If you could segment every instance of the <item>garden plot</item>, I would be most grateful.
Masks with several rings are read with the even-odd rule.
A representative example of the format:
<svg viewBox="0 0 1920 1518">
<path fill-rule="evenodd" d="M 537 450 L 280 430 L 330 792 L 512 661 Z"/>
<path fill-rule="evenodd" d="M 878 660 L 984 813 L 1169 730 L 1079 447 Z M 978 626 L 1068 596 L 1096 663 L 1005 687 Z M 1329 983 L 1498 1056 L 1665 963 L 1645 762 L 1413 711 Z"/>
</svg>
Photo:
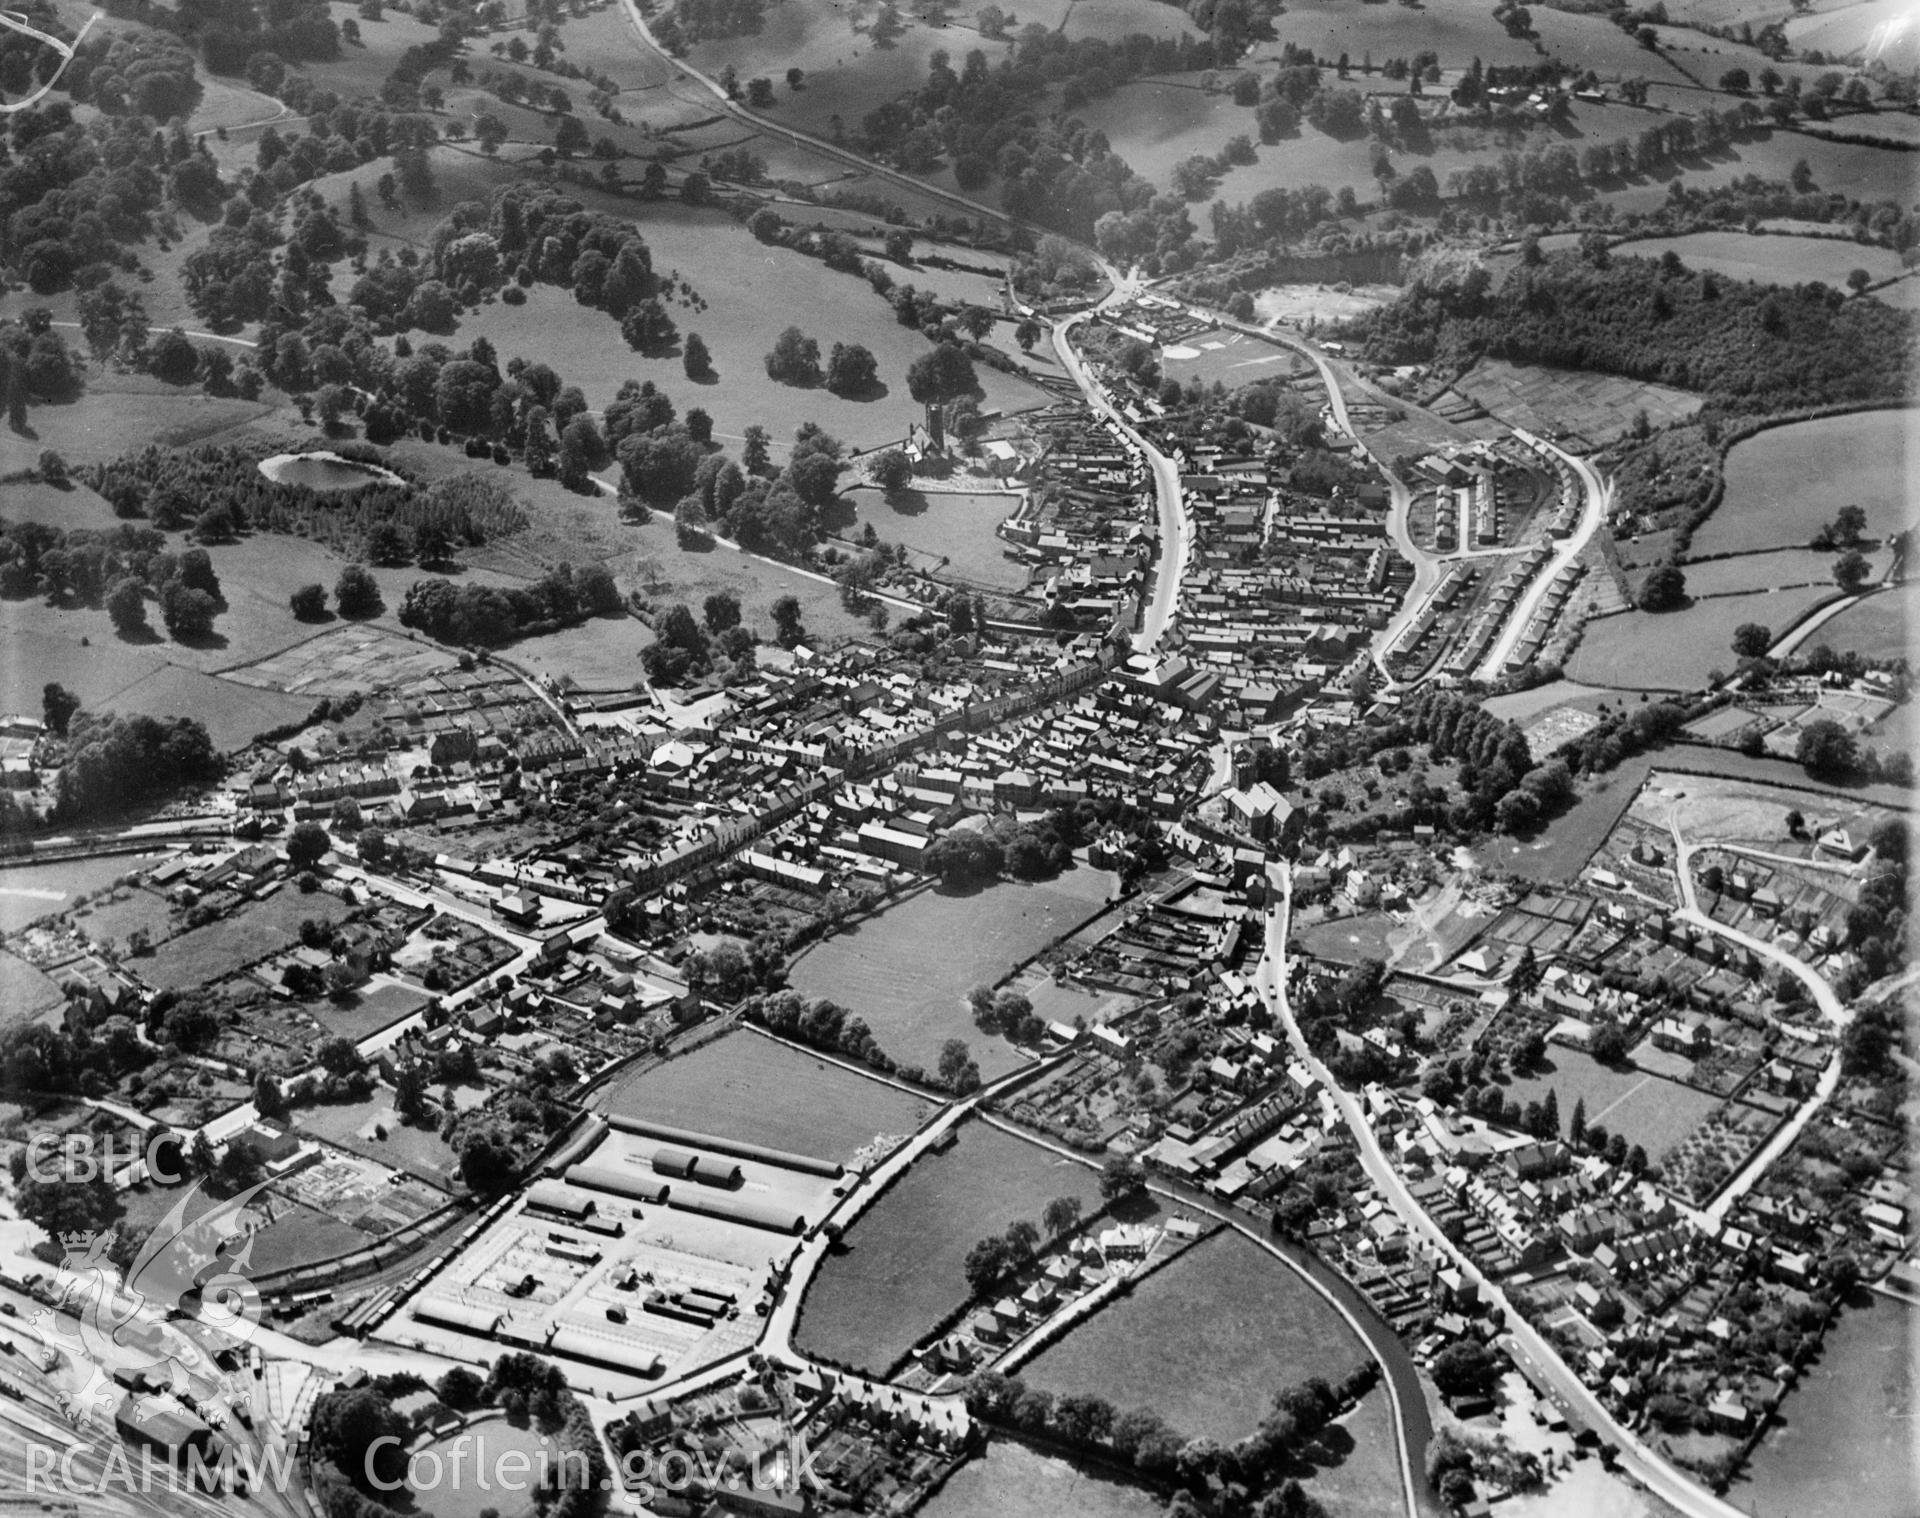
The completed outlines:
<svg viewBox="0 0 1920 1518">
<path fill-rule="evenodd" d="M 1586 1122 L 1625 1136 L 1630 1144 L 1640 1144 L 1655 1164 L 1682 1148 L 1722 1104 L 1719 1098 L 1633 1066 L 1619 1068 L 1603 1065 L 1580 1051 L 1553 1044 L 1539 1066 L 1523 1074 L 1510 1074 L 1502 1090 L 1508 1104 L 1524 1106 L 1554 1092 L 1563 1123 L 1569 1121 L 1576 1103 L 1584 1102 Z"/>
<path fill-rule="evenodd" d="M 433 675 L 455 667 L 456 659 L 452 653 L 419 643 L 376 626 L 345 623 L 260 661 L 224 672 L 226 679 L 292 694 L 320 696 L 360 693 Z"/>
<path fill-rule="evenodd" d="M 1625 432 L 1642 410 L 1656 429 L 1694 415 L 1704 403 L 1704 397 L 1679 389 L 1607 375 L 1518 364 L 1501 359 L 1483 358 L 1452 387 L 1487 411 L 1511 425 L 1552 436 L 1571 434 L 1596 444 Z"/>
</svg>

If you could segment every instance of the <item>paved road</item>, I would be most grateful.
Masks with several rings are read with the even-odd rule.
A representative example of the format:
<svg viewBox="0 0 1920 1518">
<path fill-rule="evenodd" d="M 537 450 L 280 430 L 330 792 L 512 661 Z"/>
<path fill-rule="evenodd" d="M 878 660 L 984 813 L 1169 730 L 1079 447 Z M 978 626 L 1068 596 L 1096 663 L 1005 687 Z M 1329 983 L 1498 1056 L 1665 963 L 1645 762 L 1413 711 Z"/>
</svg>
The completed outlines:
<svg viewBox="0 0 1920 1518">
<path fill-rule="evenodd" d="M 1539 1332 L 1514 1310 L 1502 1291 L 1438 1229 L 1386 1157 L 1356 1098 L 1342 1087 L 1307 1046 L 1285 992 L 1285 953 L 1290 904 L 1290 879 L 1267 923 L 1267 952 L 1256 975 L 1256 986 L 1299 1056 L 1326 1088 L 1355 1140 L 1366 1174 L 1411 1233 L 1439 1251 L 1477 1285 L 1482 1301 L 1488 1304 L 1551 1388 L 1561 1405 L 1618 1448 L 1622 1467 L 1649 1490 L 1690 1518 L 1751 1518 L 1685 1476 L 1617 1422 Z"/>
<path fill-rule="evenodd" d="M 1487 682 L 1499 677 L 1551 586 L 1553 579 L 1577 560 L 1603 519 L 1611 488 L 1594 467 L 1543 439 L 1536 439 L 1537 446 L 1568 464 L 1582 484 L 1585 499 L 1582 515 L 1575 529 L 1540 570 L 1514 608 L 1502 633 L 1497 637 L 1476 672 L 1478 678 Z"/>
<path fill-rule="evenodd" d="M 1095 313 L 1078 313 L 1054 325 L 1051 336 L 1057 356 L 1084 396 L 1089 407 L 1120 430 L 1143 453 L 1154 482 L 1160 529 L 1160 552 L 1156 563 L 1153 594 L 1144 611 L 1135 646 L 1144 654 L 1155 651 L 1177 616 L 1179 591 L 1191 555 L 1191 525 L 1184 508 L 1176 463 L 1145 440 L 1118 412 L 1072 345 L 1071 331 Z M 1094 310 L 1101 310 L 1130 298 L 1136 291 L 1126 279 L 1113 272 L 1113 289 Z"/>
<path fill-rule="evenodd" d="M 1713 919 L 1699 908 L 1691 861 L 1697 845 L 1686 840 L 1671 809 L 1667 822 L 1675 848 L 1675 868 L 1684 904 L 1676 916 L 1776 963 L 1800 980 L 1807 988 L 1825 1019 L 1838 1031 L 1849 1025 L 1855 1016 L 1823 978 L 1801 960 L 1774 945 Z M 1842 1073 L 1842 1060 L 1837 1050 L 1822 1071 L 1813 1093 L 1699 1214 L 1705 1221 L 1718 1224 L 1788 1149 L 1836 1092 Z"/>
</svg>

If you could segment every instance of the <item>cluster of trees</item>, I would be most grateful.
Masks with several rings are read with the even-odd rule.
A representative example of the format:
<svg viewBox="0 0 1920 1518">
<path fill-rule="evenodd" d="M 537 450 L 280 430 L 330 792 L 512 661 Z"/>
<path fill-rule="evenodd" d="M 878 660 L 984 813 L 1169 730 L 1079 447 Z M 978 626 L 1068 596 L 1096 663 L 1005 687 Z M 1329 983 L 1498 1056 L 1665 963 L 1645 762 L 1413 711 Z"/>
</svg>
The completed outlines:
<svg viewBox="0 0 1920 1518">
<path fill-rule="evenodd" d="M 1472 257 L 1429 256 L 1398 300 L 1358 318 L 1351 326 L 1373 360 L 1386 363 L 1431 362 L 1460 373 L 1484 353 L 1514 360 L 1596 370 L 1703 391 L 1727 411 L 1771 411 L 1851 400 L 1891 399 L 1904 395 L 1914 316 L 1873 301 L 1849 300 L 1825 286 L 1772 287 L 1689 273 L 1678 260 L 1610 259 L 1600 234 L 1588 233 L 1580 251 L 1525 258 L 1496 290 L 1490 273 Z"/>
<path fill-rule="evenodd" d="M 528 518 L 513 494 L 493 480 L 466 478 L 430 487 L 376 481 L 343 496 L 267 479 L 257 468 L 263 449 L 229 445 L 205 445 L 178 451 L 152 445 L 86 471 L 85 479 L 123 519 L 145 518 L 163 532 L 190 528 L 202 542 L 222 542 L 249 530 L 310 537 L 349 553 L 364 552 L 383 529 L 397 529 L 416 543 L 477 546 L 525 527 Z M 335 449 L 344 456 L 372 462 L 383 458 L 377 449 L 349 442 Z"/>
<path fill-rule="evenodd" d="M 724 658 L 741 674 L 754 668 L 756 640 L 752 631 L 743 624 L 739 598 L 731 592 L 723 591 L 706 596 L 699 620 L 685 603 L 673 603 L 654 620 L 656 640 L 641 653 L 648 680 L 656 686 L 676 686 L 711 669 L 716 655 Z"/>
<path fill-rule="evenodd" d="M 1147 1407 L 1122 1412 L 1098 1394 L 1052 1396 L 998 1371 L 982 1371 L 969 1378 L 964 1391 L 970 1413 L 984 1422 L 1080 1447 L 1105 1458 L 1122 1460 L 1150 1481 L 1178 1487 L 1168 1513 L 1197 1513 L 1196 1499 L 1212 1503 L 1219 1485 L 1239 1485 L 1251 1500 L 1246 1509 L 1262 1518 L 1316 1518 L 1324 1509 L 1301 1487 L 1297 1474 L 1328 1455 L 1321 1438 L 1338 1415 L 1370 1390 L 1378 1377 L 1378 1364 L 1368 1359 L 1335 1384 L 1317 1376 L 1276 1392 L 1256 1431 L 1228 1446 L 1206 1437 L 1185 1439 Z"/>
<path fill-rule="evenodd" d="M 611 1481 L 605 1450 L 585 1405 L 571 1392 L 559 1368 L 530 1353 L 510 1352 L 495 1358 L 484 1379 L 464 1366 L 447 1371 L 431 1388 L 443 1408 L 463 1413 L 484 1405 L 498 1406 L 512 1422 L 533 1427 L 553 1442 L 556 1458 L 541 1462 L 534 1487 L 540 1510 L 554 1518 L 592 1518 L 605 1511 Z M 403 1373 L 329 1391 L 314 1402 L 310 1423 L 315 1483 L 329 1518 L 389 1518 L 393 1511 L 378 1498 L 404 1482 L 414 1420 L 396 1409 L 392 1400 L 429 1389 L 419 1376 Z"/>
<path fill-rule="evenodd" d="M 64 760 L 57 780 L 54 819 L 66 824 L 99 820 L 165 796 L 185 786 L 208 784 L 219 778 L 223 766 L 202 721 L 189 717 L 162 718 L 79 712 L 69 722 Z"/>
<path fill-rule="evenodd" d="M 407 590 L 399 616 L 403 625 L 417 629 L 442 642 L 464 645 L 492 646 L 576 624 L 590 617 L 619 615 L 623 609 L 623 600 L 610 572 L 601 563 L 574 567 L 563 562 L 529 585 L 501 587 L 472 584 L 457 585 L 439 576 L 416 581 Z"/>
<path fill-rule="evenodd" d="M 1142 74 L 1213 68 L 1219 56 L 1212 40 L 1158 39 L 1135 33 L 1116 42 L 1090 37 L 1072 39 L 1036 24 L 1023 28 L 1011 55 L 992 65 L 978 48 L 969 53 L 958 72 L 944 50 L 931 55 L 927 80 L 917 92 L 877 107 L 862 119 L 856 143 L 866 152 L 920 174 L 949 159 L 962 190 L 972 193 L 1000 180 L 1002 203 L 1009 213 L 1084 238 L 1106 212 L 1136 210 L 1153 199 L 1153 189 L 1113 153 L 1105 137 L 1071 117 L 1048 119 L 1043 105 L 1049 90 L 1058 83 L 1067 113 Z"/>
<path fill-rule="evenodd" d="M 1004 1234 L 986 1236 L 974 1245 L 965 1259 L 964 1270 L 972 1296 L 977 1299 L 993 1295 L 999 1286 L 1035 1263 L 1043 1236 L 1041 1227 L 1023 1219 L 1010 1224 Z M 1082 1205 L 1078 1197 L 1065 1195 L 1049 1202 L 1041 1215 L 1046 1237 L 1056 1239 L 1074 1230 L 1080 1222 Z"/>
<path fill-rule="evenodd" d="M 894 1061 L 880 1049 L 865 1021 L 828 999 L 821 998 L 808 1002 L 792 991 L 782 991 L 769 996 L 750 997 L 740 1007 L 745 1016 L 779 1034 L 828 1052 L 837 1052 L 859 1060 L 882 1073 L 893 1073 L 897 1068 Z M 900 1072 L 914 1079 L 924 1078 L 922 1072 Z"/>
<path fill-rule="evenodd" d="M 1019 991 L 1009 989 L 996 993 L 986 986 L 976 986 L 968 993 L 968 1000 L 975 1024 L 981 1031 L 990 1034 L 1003 1034 L 1015 1043 L 1037 1043 L 1045 1033 L 1045 1024 L 1033 1011 L 1031 1000 Z"/>
<path fill-rule="evenodd" d="M 212 632 L 215 615 L 226 605 L 207 550 L 195 546 L 170 553 L 160 532 L 127 524 L 111 529 L 57 529 L 38 522 L 0 523 L 0 597 L 12 599 L 44 594 L 50 606 L 80 605 L 103 606 L 123 637 L 148 636 L 147 596 L 157 598 L 168 633 L 182 641 L 202 640 Z"/>
<path fill-rule="evenodd" d="M 8 423 L 17 431 L 24 429 L 29 404 L 64 402 L 76 398 L 83 388 L 82 372 L 65 343 L 51 331 L 51 312 L 34 311 L 21 320 L 0 321 L 0 408 L 4 409 Z"/>
</svg>

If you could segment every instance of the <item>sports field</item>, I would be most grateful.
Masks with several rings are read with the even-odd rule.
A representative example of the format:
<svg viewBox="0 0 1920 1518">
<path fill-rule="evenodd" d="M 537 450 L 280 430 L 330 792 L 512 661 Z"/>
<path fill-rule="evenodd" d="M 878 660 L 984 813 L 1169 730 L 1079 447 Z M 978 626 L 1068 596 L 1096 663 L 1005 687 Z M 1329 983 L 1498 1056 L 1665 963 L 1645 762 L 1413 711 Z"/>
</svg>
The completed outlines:
<svg viewBox="0 0 1920 1518">
<path fill-rule="evenodd" d="M 1502 1089 L 1509 1104 L 1543 1100 L 1548 1090 L 1555 1090 L 1563 1128 L 1571 1119 L 1576 1100 L 1584 1100 L 1586 1121 L 1625 1135 L 1630 1143 L 1642 1145 L 1655 1163 L 1678 1147 L 1720 1103 L 1720 1098 L 1629 1066 L 1618 1069 L 1601 1064 L 1582 1052 L 1552 1045 L 1539 1070 L 1511 1077 Z"/>
<path fill-rule="evenodd" d="M 1038 1221 L 1049 1200 L 1075 1195 L 1088 1213 L 1098 1205 L 1097 1174 L 1091 1169 L 976 1121 L 964 1124 L 952 1149 L 922 1158 L 849 1229 L 840 1247 L 820 1266 L 801 1308 L 793 1339 L 798 1349 L 882 1374 L 941 1318 L 968 1298 L 964 1264 L 967 1253 L 982 1237 L 1001 1234 L 1016 1220 Z"/>
<path fill-rule="evenodd" d="M 947 1038 L 965 1039 L 987 1080 L 1017 1067 L 1021 1057 L 998 1035 L 985 1035 L 975 1028 L 965 998 L 971 987 L 999 982 L 1020 962 L 1074 930 L 1103 907 L 1114 889 L 1112 875 L 1080 866 L 1049 882 L 1032 884 L 1004 881 L 968 895 L 928 889 L 836 934 L 804 953 L 789 969 L 788 984 L 806 998 L 829 997 L 869 1023 L 881 1047 L 898 1062 L 934 1068 Z"/>
<path fill-rule="evenodd" d="M 1042 1352 L 1019 1372 L 1026 1383 L 1057 1395 L 1094 1392 L 1126 1402 L 1143 1401 L 1184 1438 L 1207 1437 L 1228 1443 L 1254 1431 L 1276 1392 L 1316 1375 L 1337 1381 L 1368 1353 L 1335 1310 L 1293 1271 L 1238 1234 L 1229 1230 L 1190 1249 Z"/>
<path fill-rule="evenodd" d="M 751 1032 L 741 1030 L 603 1089 L 594 1100 L 600 1110 L 845 1163 L 880 1137 L 903 1138 L 924 1125 L 934 1111 L 932 1104 Z"/>
</svg>

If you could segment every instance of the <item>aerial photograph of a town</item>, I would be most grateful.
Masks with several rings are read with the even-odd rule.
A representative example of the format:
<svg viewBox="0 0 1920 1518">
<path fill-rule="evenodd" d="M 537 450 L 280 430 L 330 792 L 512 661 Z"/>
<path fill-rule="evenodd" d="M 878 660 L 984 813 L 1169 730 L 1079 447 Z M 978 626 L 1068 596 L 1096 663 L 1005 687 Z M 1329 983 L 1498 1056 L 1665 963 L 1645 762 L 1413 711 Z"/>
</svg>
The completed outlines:
<svg viewBox="0 0 1920 1518">
<path fill-rule="evenodd" d="M 0 1488 L 1 1518 L 1920 1518 L 1920 967 L 1910 903 L 1920 487 L 1920 2 L 1853 0 L 0 0 Z"/>
</svg>

